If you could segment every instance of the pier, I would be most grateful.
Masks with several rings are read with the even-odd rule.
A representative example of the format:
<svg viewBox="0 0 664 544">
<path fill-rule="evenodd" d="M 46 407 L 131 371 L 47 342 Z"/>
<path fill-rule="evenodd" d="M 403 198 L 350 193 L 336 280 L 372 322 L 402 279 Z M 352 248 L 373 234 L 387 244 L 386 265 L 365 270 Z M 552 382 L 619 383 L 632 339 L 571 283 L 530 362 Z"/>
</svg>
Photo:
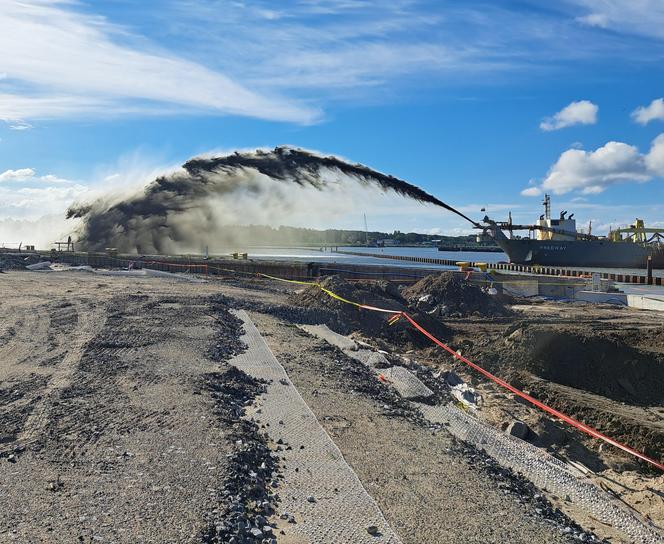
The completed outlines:
<svg viewBox="0 0 664 544">
<path fill-rule="evenodd" d="M 632 273 L 628 274 L 618 273 L 600 269 L 584 269 L 580 268 L 532 266 L 508 263 L 481 263 L 487 264 L 489 268 L 501 271 L 553 276 L 576 277 L 590 277 L 594 273 L 599 273 L 602 280 L 609 280 L 621 283 L 626 283 L 652 285 L 662 285 L 663 280 L 662 276 L 650 274 L 645 268 L 643 273 L 636 274 Z M 351 255 L 410 262 L 443 266 L 456 266 L 460 259 L 446 259 L 426 257 L 404 256 L 342 250 L 337 250 L 337 253 Z M 469 266 L 476 267 L 479 262 L 469 262 Z"/>
</svg>

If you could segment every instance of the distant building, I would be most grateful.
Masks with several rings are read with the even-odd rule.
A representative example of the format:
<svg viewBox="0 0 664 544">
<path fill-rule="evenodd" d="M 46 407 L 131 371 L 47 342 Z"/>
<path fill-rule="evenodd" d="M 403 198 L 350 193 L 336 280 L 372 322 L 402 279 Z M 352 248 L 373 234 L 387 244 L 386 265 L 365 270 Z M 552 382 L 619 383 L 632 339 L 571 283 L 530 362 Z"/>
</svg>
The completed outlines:
<svg viewBox="0 0 664 544">
<path fill-rule="evenodd" d="M 395 239 L 382 239 L 377 241 L 377 244 L 380 246 L 387 247 L 392 246 L 396 246 L 401 245 L 399 241 Z"/>
</svg>

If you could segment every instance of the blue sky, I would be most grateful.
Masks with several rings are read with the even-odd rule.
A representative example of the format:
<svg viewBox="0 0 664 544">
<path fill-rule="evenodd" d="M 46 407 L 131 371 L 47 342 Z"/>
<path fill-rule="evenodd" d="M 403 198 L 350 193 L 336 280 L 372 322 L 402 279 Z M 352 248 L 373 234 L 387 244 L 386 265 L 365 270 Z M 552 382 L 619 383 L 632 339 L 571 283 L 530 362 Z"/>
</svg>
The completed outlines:
<svg viewBox="0 0 664 544">
<path fill-rule="evenodd" d="M 536 1 L 298 0 L 280 1 L 164 0 L 159 2 L 119 0 L 4 0 L 0 5 L 0 205 L 0 225 L 62 212 L 73 199 L 84 199 L 97 192 L 147 181 L 156 169 L 176 165 L 199 153 L 288 144 L 340 155 L 410 181 L 479 218 L 482 205 L 502 219 L 510 208 L 518 221 L 531 221 L 540 213 L 541 192 L 553 192 L 554 209 L 566 208 L 599 230 L 640 217 L 664 227 L 664 138 L 656 140 L 664 131 L 664 3 L 657 0 L 598 0 Z M 451 215 L 406 205 L 393 210 L 356 203 L 347 216 L 334 219 L 335 226 L 361 227 L 360 209 L 366 209 L 372 228 L 430 231 L 461 232 L 467 227 Z"/>
</svg>

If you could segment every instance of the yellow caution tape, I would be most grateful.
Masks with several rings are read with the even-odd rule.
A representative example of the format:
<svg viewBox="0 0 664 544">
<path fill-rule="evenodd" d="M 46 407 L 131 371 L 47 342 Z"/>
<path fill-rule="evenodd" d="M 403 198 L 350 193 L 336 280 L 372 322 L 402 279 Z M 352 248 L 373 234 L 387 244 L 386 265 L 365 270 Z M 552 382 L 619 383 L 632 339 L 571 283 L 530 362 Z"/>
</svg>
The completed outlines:
<svg viewBox="0 0 664 544">
<path fill-rule="evenodd" d="M 361 308 L 364 306 L 361 304 L 356 302 L 350 301 L 323 287 L 318 284 L 312 284 L 318 286 L 319 289 L 327 294 L 333 298 L 340 301 L 357 307 Z"/>
<path fill-rule="evenodd" d="M 271 276 L 267 274 L 261 273 L 255 273 L 259 276 L 260 276 L 274 280 L 289 283 L 305 285 L 318 285 L 317 283 L 313 282 L 302 281 L 296 280 L 290 280 L 282 278 Z"/>
</svg>

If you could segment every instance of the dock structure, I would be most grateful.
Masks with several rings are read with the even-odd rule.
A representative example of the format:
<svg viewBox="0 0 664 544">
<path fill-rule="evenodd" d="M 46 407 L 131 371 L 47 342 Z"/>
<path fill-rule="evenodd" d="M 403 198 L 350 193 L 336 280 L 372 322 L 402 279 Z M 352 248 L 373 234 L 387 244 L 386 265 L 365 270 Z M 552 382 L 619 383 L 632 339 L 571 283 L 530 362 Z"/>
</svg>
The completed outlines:
<svg viewBox="0 0 664 544">
<path fill-rule="evenodd" d="M 663 285 L 664 277 L 654 276 L 645 269 L 643 274 L 624 274 L 594 269 L 588 269 L 517 264 L 501 262 L 499 263 L 489 263 L 489 268 L 501 271 L 518 272 L 532 274 L 554 276 L 577 277 L 589 276 L 599 271 L 601 279 L 624 283 Z M 349 255 L 368 257 L 442 266 L 456 266 L 459 259 L 445 259 L 426 257 L 392 255 L 342 250 L 337 250 L 337 253 Z M 479 263 L 469 261 L 469 266 L 476 267 Z"/>
</svg>

